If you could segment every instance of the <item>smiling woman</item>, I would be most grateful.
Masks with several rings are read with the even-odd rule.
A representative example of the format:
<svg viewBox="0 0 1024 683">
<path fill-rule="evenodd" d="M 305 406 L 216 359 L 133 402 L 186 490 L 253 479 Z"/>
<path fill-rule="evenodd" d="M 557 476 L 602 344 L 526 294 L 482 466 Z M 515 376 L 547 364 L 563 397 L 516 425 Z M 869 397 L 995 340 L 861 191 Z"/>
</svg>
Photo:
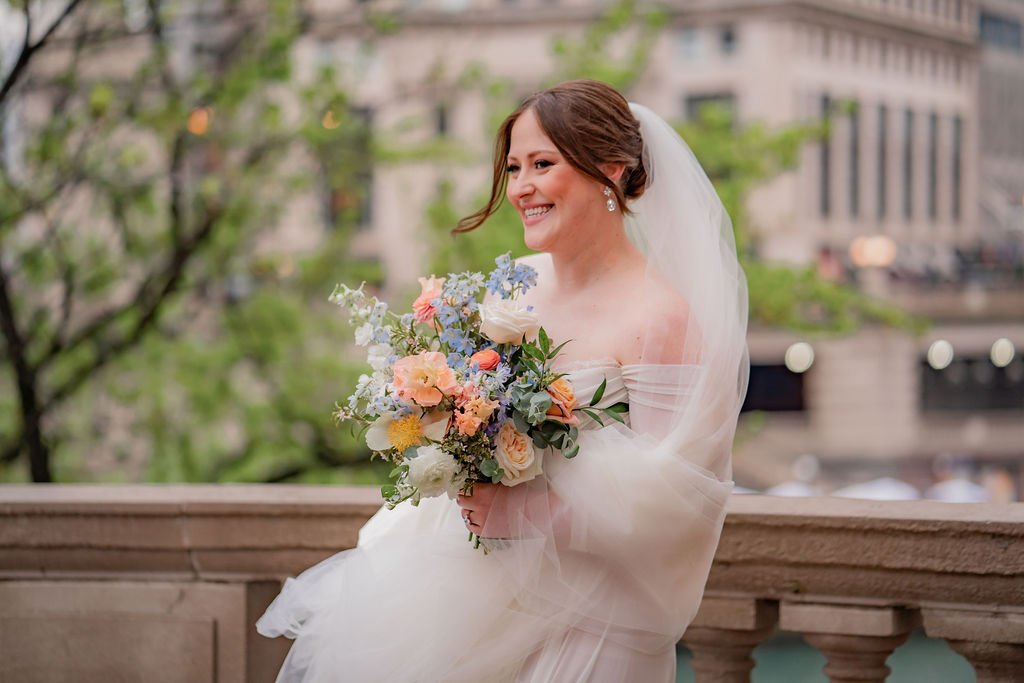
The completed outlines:
<svg viewBox="0 0 1024 683">
<path fill-rule="evenodd" d="M 592 81 L 571 81 L 530 96 L 498 130 L 491 195 L 483 209 L 459 222 L 456 233 L 480 228 L 506 198 L 521 216 L 526 245 L 542 253 L 527 258 L 538 280 L 519 300 L 553 339 L 568 342 L 553 365 L 565 378 L 548 389 L 547 414 L 571 421 L 578 396 L 590 396 L 597 409 L 629 403 L 623 423 L 580 422 L 576 458 L 556 458 L 505 421 L 492 443 L 504 468 L 529 475 L 497 484 L 475 483 L 469 496 L 423 499 L 415 511 L 407 503 L 378 513 L 362 530 L 358 547 L 329 559 L 290 582 L 259 623 L 262 634 L 297 637 L 279 681 L 337 681 L 545 683 L 674 682 L 675 646 L 696 612 L 718 540 L 731 485 L 731 444 L 747 379 L 745 278 L 737 263 L 729 219 L 700 166 L 675 132 L 651 110 L 628 102 L 611 87 Z M 481 315 L 498 339 L 532 334 L 514 312 L 485 301 Z M 433 371 L 418 360 L 398 390 L 415 392 L 415 376 Z M 485 556 L 466 544 L 466 526 L 494 550 Z"/>
</svg>

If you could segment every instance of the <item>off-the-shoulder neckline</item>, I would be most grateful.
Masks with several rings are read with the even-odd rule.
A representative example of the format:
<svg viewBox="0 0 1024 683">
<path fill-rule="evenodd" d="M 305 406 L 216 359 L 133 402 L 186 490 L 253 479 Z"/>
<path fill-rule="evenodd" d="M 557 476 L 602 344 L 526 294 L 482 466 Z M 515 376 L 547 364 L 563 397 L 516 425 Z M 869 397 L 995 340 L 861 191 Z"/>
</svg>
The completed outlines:
<svg viewBox="0 0 1024 683">
<path fill-rule="evenodd" d="M 568 373 L 581 370 L 598 369 L 617 369 L 621 370 L 643 368 L 647 367 L 663 369 L 676 367 L 681 368 L 698 368 L 702 366 L 694 363 L 674 364 L 640 363 L 634 363 L 624 364 L 611 357 L 566 362 L 564 365 L 553 368 L 558 372 L 563 372 Z"/>
</svg>

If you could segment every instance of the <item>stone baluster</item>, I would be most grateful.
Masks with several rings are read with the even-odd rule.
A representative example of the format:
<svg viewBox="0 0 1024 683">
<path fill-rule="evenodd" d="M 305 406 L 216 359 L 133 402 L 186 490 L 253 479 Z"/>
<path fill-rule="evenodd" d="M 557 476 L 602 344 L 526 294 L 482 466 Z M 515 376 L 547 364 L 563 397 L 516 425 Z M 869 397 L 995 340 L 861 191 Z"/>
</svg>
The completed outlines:
<svg viewBox="0 0 1024 683">
<path fill-rule="evenodd" d="M 823 653 L 828 660 L 823 670 L 832 683 L 884 683 L 890 671 L 885 662 L 895 649 L 905 641 L 910 633 L 920 622 L 919 612 L 896 607 L 877 607 L 842 605 L 793 603 L 785 602 L 780 605 L 780 626 L 782 630 L 802 633 L 807 642 Z"/>
<path fill-rule="evenodd" d="M 939 609 L 927 608 L 922 610 L 925 632 L 931 637 L 946 639 L 951 648 L 966 658 L 975 670 L 977 683 L 1016 683 L 1024 680 L 1024 614 L 977 611 L 958 609 Z"/>
<path fill-rule="evenodd" d="M 778 613 L 777 602 L 749 597 L 736 597 L 705 595 L 697 615 L 683 637 L 683 641 L 693 653 L 691 664 L 695 672 L 697 683 L 749 683 L 750 675 L 755 663 L 752 656 L 753 649 L 771 635 Z"/>
</svg>

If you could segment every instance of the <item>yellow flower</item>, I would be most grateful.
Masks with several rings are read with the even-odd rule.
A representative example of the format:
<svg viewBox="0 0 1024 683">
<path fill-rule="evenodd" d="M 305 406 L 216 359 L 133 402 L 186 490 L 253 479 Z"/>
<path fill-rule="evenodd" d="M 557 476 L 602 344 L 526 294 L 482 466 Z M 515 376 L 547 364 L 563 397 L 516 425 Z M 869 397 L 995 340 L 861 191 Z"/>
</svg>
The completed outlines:
<svg viewBox="0 0 1024 683">
<path fill-rule="evenodd" d="M 392 422 L 388 427 L 387 432 L 388 439 L 392 446 L 400 452 L 404 452 L 407 448 L 418 445 L 422 442 L 423 436 L 423 427 L 420 418 L 413 413 Z"/>
<path fill-rule="evenodd" d="M 394 448 L 401 452 L 410 447 L 420 445 L 426 438 L 437 442 L 444 438 L 451 415 L 451 411 L 432 411 L 424 415 L 411 414 L 394 420 L 388 415 L 380 416 L 369 428 L 366 434 L 366 443 L 371 450 L 381 452 Z"/>
</svg>

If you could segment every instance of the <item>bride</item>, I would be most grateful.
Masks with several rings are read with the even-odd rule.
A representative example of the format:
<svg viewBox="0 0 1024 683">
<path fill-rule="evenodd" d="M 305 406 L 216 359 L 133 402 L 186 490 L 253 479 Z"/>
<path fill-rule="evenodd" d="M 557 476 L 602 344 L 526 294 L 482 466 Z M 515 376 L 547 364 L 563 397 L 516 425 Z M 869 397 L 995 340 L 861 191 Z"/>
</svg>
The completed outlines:
<svg viewBox="0 0 1024 683">
<path fill-rule="evenodd" d="M 521 260 L 538 270 L 537 286 L 518 301 L 533 308 L 554 341 L 571 340 L 556 361 L 583 402 L 605 381 L 600 407 L 629 403 L 626 425 L 582 419 L 577 458 L 546 457 L 543 476 L 516 487 L 477 484 L 471 497 L 425 499 L 418 508 L 381 509 L 362 529 L 357 548 L 337 554 L 289 581 L 257 625 L 260 634 L 296 638 L 278 681 L 424 682 L 674 682 L 675 646 L 697 610 L 718 540 L 731 485 L 730 447 L 746 385 L 746 286 L 737 262 L 729 220 L 703 171 L 679 136 L 652 111 L 627 101 L 611 87 L 594 81 L 570 81 L 532 95 L 504 121 L 497 136 L 492 194 L 485 207 L 459 223 L 460 233 L 480 227 L 506 197 L 521 215 L 526 246 L 540 253 Z M 487 555 L 466 542 L 466 528 L 490 541 Z"/>
</svg>

